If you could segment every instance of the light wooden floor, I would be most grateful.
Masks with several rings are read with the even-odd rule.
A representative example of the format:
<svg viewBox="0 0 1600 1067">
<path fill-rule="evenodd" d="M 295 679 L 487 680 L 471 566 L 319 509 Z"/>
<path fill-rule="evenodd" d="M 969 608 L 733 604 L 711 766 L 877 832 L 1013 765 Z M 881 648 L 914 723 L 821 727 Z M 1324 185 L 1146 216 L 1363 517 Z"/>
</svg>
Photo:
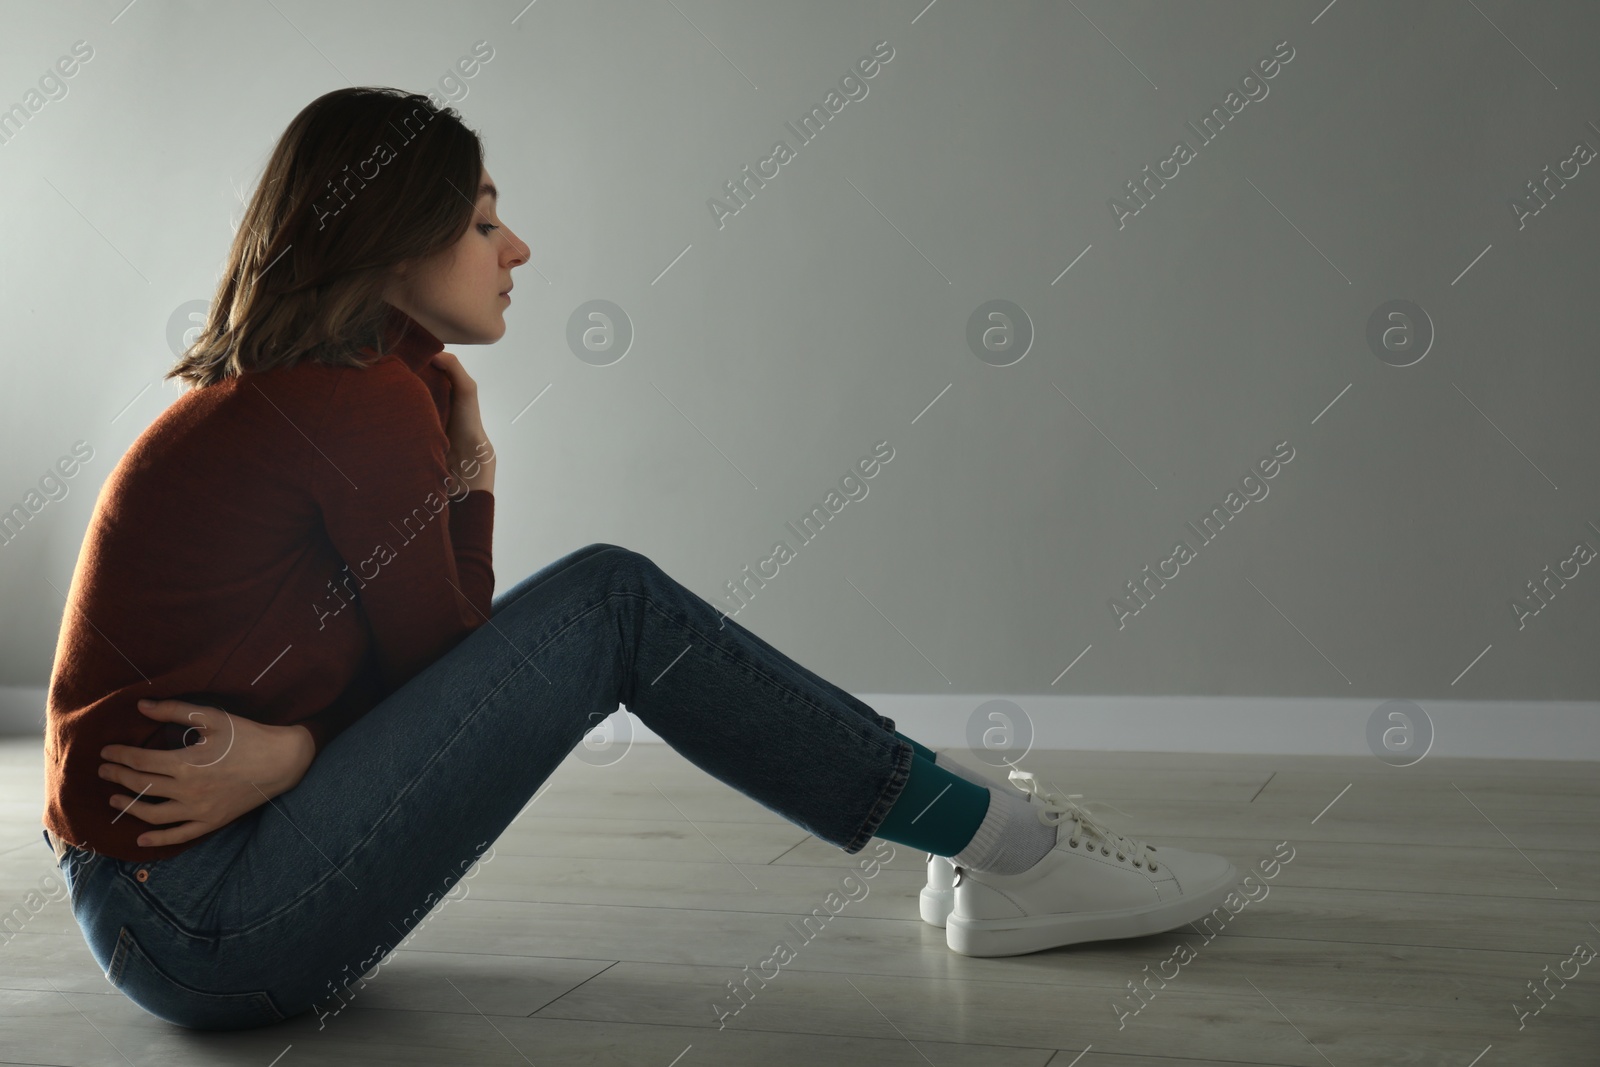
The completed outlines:
<svg viewBox="0 0 1600 1067">
<path fill-rule="evenodd" d="M 1519 1032 L 1515 1003 L 1536 1006 L 1526 984 L 1564 967 L 1579 941 L 1600 949 L 1600 780 L 1595 764 L 1427 760 L 1402 770 L 1368 759 L 1036 752 L 1023 765 L 1092 802 L 1115 828 L 1152 841 L 1227 854 L 1244 873 L 1287 840 L 1295 856 L 1211 942 L 1192 930 L 1003 959 L 960 958 L 916 914 L 925 856 L 902 846 L 884 871 L 719 1031 L 709 1005 L 789 933 L 785 923 L 811 911 L 856 861 L 704 774 L 663 745 L 638 745 L 613 767 L 596 769 L 570 758 L 500 840 L 463 899 L 439 910 L 324 1029 L 311 1014 L 265 1030 L 220 1034 L 187 1032 L 148 1016 L 106 983 L 63 902 L 46 906 L 0 949 L 0 1062 L 49 1065 L 626 1064 L 648 1067 L 767 1064 L 1107 1067 L 1213 1067 L 1221 1064 L 1589 1067 L 1600 1063 L 1600 960 L 1581 968 Z M 42 783 L 38 740 L 0 740 L 0 904 L 8 911 L 54 867 L 38 828 Z M 1182 942 L 1196 954 L 1120 1028 L 1112 1005 Z"/>
</svg>

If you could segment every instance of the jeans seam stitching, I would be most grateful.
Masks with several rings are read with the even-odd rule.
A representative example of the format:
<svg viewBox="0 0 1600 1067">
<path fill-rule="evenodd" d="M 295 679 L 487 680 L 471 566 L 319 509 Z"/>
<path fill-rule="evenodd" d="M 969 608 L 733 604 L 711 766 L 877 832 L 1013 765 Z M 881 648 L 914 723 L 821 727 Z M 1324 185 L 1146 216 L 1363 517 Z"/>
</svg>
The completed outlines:
<svg viewBox="0 0 1600 1067">
<path fill-rule="evenodd" d="M 114 957 L 112 969 L 113 973 L 108 973 L 108 979 L 114 986 L 118 986 L 127 961 L 128 954 L 132 951 L 128 929 L 124 924 L 119 929 L 118 939 Z"/>
<path fill-rule="evenodd" d="M 158 899 L 150 895 L 148 889 L 119 865 L 114 873 L 131 887 L 135 897 L 148 915 L 166 926 L 173 932 L 193 941 L 210 942 L 220 939 L 193 931 Z M 119 864 L 130 863 L 137 867 L 149 867 L 162 862 L 158 860 L 143 861 L 118 861 Z"/>
<path fill-rule="evenodd" d="M 107 976 L 113 985 L 120 986 L 128 960 L 133 953 L 138 952 L 144 960 L 147 967 L 156 973 L 159 978 L 186 993 L 220 1002 L 234 1002 L 241 997 L 257 1011 L 270 1021 L 284 1021 L 286 1017 L 273 1000 L 268 990 L 257 990 L 240 993 L 213 993 L 190 985 L 171 976 L 166 970 L 145 954 L 143 948 L 137 945 L 129 928 L 124 924 L 119 931 L 114 967 L 114 973 L 108 972 Z"/>
</svg>

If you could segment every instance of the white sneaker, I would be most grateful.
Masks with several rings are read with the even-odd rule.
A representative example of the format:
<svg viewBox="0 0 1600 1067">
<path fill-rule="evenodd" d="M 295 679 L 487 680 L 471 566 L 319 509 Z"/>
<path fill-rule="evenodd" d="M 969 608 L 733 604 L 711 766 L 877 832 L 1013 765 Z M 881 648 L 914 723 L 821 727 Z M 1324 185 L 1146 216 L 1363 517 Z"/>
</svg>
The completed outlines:
<svg viewBox="0 0 1600 1067">
<path fill-rule="evenodd" d="M 1027 802 L 1037 805 L 1041 822 L 1057 826 L 1058 844 L 1030 869 L 1010 876 L 955 867 L 954 907 L 946 922 L 948 948 L 968 956 L 1002 956 L 1028 953 L 1080 942 L 1142 936 L 1162 932 L 1199 918 L 1215 909 L 1239 881 L 1237 869 L 1223 856 L 1155 846 L 1117 834 L 1097 822 L 1073 800 L 1082 794 L 1065 794 L 1043 789 L 1032 774 L 1012 769 L 1009 780 L 1030 794 Z"/>
<path fill-rule="evenodd" d="M 955 867 L 953 859 L 929 853 L 927 864 L 927 883 L 920 893 L 919 904 L 922 921 L 937 927 L 944 927 L 953 907 Z"/>
</svg>

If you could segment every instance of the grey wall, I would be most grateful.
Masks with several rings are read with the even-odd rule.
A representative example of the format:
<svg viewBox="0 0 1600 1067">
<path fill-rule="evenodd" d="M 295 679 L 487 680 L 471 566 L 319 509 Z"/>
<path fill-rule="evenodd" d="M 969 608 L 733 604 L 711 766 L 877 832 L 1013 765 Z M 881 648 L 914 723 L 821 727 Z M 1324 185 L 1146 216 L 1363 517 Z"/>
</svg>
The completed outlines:
<svg viewBox="0 0 1600 1067">
<path fill-rule="evenodd" d="M 505 217 L 532 247 L 499 345 L 458 350 L 481 385 L 486 424 L 500 454 L 495 555 L 499 589 L 579 545 L 605 540 L 641 550 L 710 601 L 784 539 L 796 552 L 737 619 L 852 692 L 1274 696 L 1483 700 L 1596 700 L 1600 568 L 1571 558 L 1600 548 L 1593 326 L 1600 164 L 1582 161 L 1600 147 L 1599 15 L 1591 5 L 1433 2 L 941 3 L 540 3 L 211 5 L 144 0 L 127 11 L 82 3 L 27 7 L 0 32 L 0 103 L 22 103 L 54 62 L 85 40 L 94 54 L 0 146 L 1 507 L 10 507 L 81 439 L 94 458 L 0 550 L 0 684 L 46 684 L 67 587 L 98 486 L 131 441 L 178 393 L 161 382 L 192 302 L 210 297 L 235 222 L 275 137 L 307 101 L 346 83 L 434 89 L 484 134 Z M 808 545 L 787 530 L 880 443 L 894 454 Z M 571 324 L 591 300 L 611 301 L 632 325 L 629 351 L 574 354 Z M 794 157 L 720 225 L 707 202 L 782 139 Z M 884 61 L 808 144 L 790 130 L 878 46 Z M 1135 616 L 1111 606 L 1183 539 L 1195 553 Z M 1181 141 L 1194 153 L 1143 205 L 1124 188 Z M 1512 606 L 1547 567 L 1575 575 L 1534 615 Z M 494 55 L 467 79 L 446 75 L 481 40 Z M 1230 520 L 1210 544 L 1189 530 L 1216 507 Z M 1276 449 L 1292 458 L 1267 479 L 1244 478 Z M 1208 144 L 1193 131 L 1215 107 L 1227 120 Z M 1528 183 L 1566 169 L 1541 208 Z"/>
</svg>

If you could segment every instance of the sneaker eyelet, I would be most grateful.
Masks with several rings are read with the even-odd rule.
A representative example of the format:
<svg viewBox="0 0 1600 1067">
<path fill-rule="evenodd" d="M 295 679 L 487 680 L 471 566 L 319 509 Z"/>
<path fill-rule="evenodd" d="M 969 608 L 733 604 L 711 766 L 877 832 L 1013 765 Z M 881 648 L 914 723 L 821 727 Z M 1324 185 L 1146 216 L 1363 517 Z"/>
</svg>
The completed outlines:
<svg viewBox="0 0 1600 1067">
<path fill-rule="evenodd" d="M 1149 865 L 1149 871 L 1154 872 L 1158 870 L 1157 865 L 1153 860 Z"/>
<path fill-rule="evenodd" d="M 1127 857 L 1123 853 L 1119 851 L 1117 855 L 1119 862 L 1127 862 Z"/>
<path fill-rule="evenodd" d="M 1075 849 L 1079 847 L 1079 842 L 1075 839 L 1069 839 L 1069 846 Z"/>
<path fill-rule="evenodd" d="M 1107 846 L 1101 845 L 1100 851 L 1102 855 L 1109 855 L 1110 851 Z"/>
</svg>

